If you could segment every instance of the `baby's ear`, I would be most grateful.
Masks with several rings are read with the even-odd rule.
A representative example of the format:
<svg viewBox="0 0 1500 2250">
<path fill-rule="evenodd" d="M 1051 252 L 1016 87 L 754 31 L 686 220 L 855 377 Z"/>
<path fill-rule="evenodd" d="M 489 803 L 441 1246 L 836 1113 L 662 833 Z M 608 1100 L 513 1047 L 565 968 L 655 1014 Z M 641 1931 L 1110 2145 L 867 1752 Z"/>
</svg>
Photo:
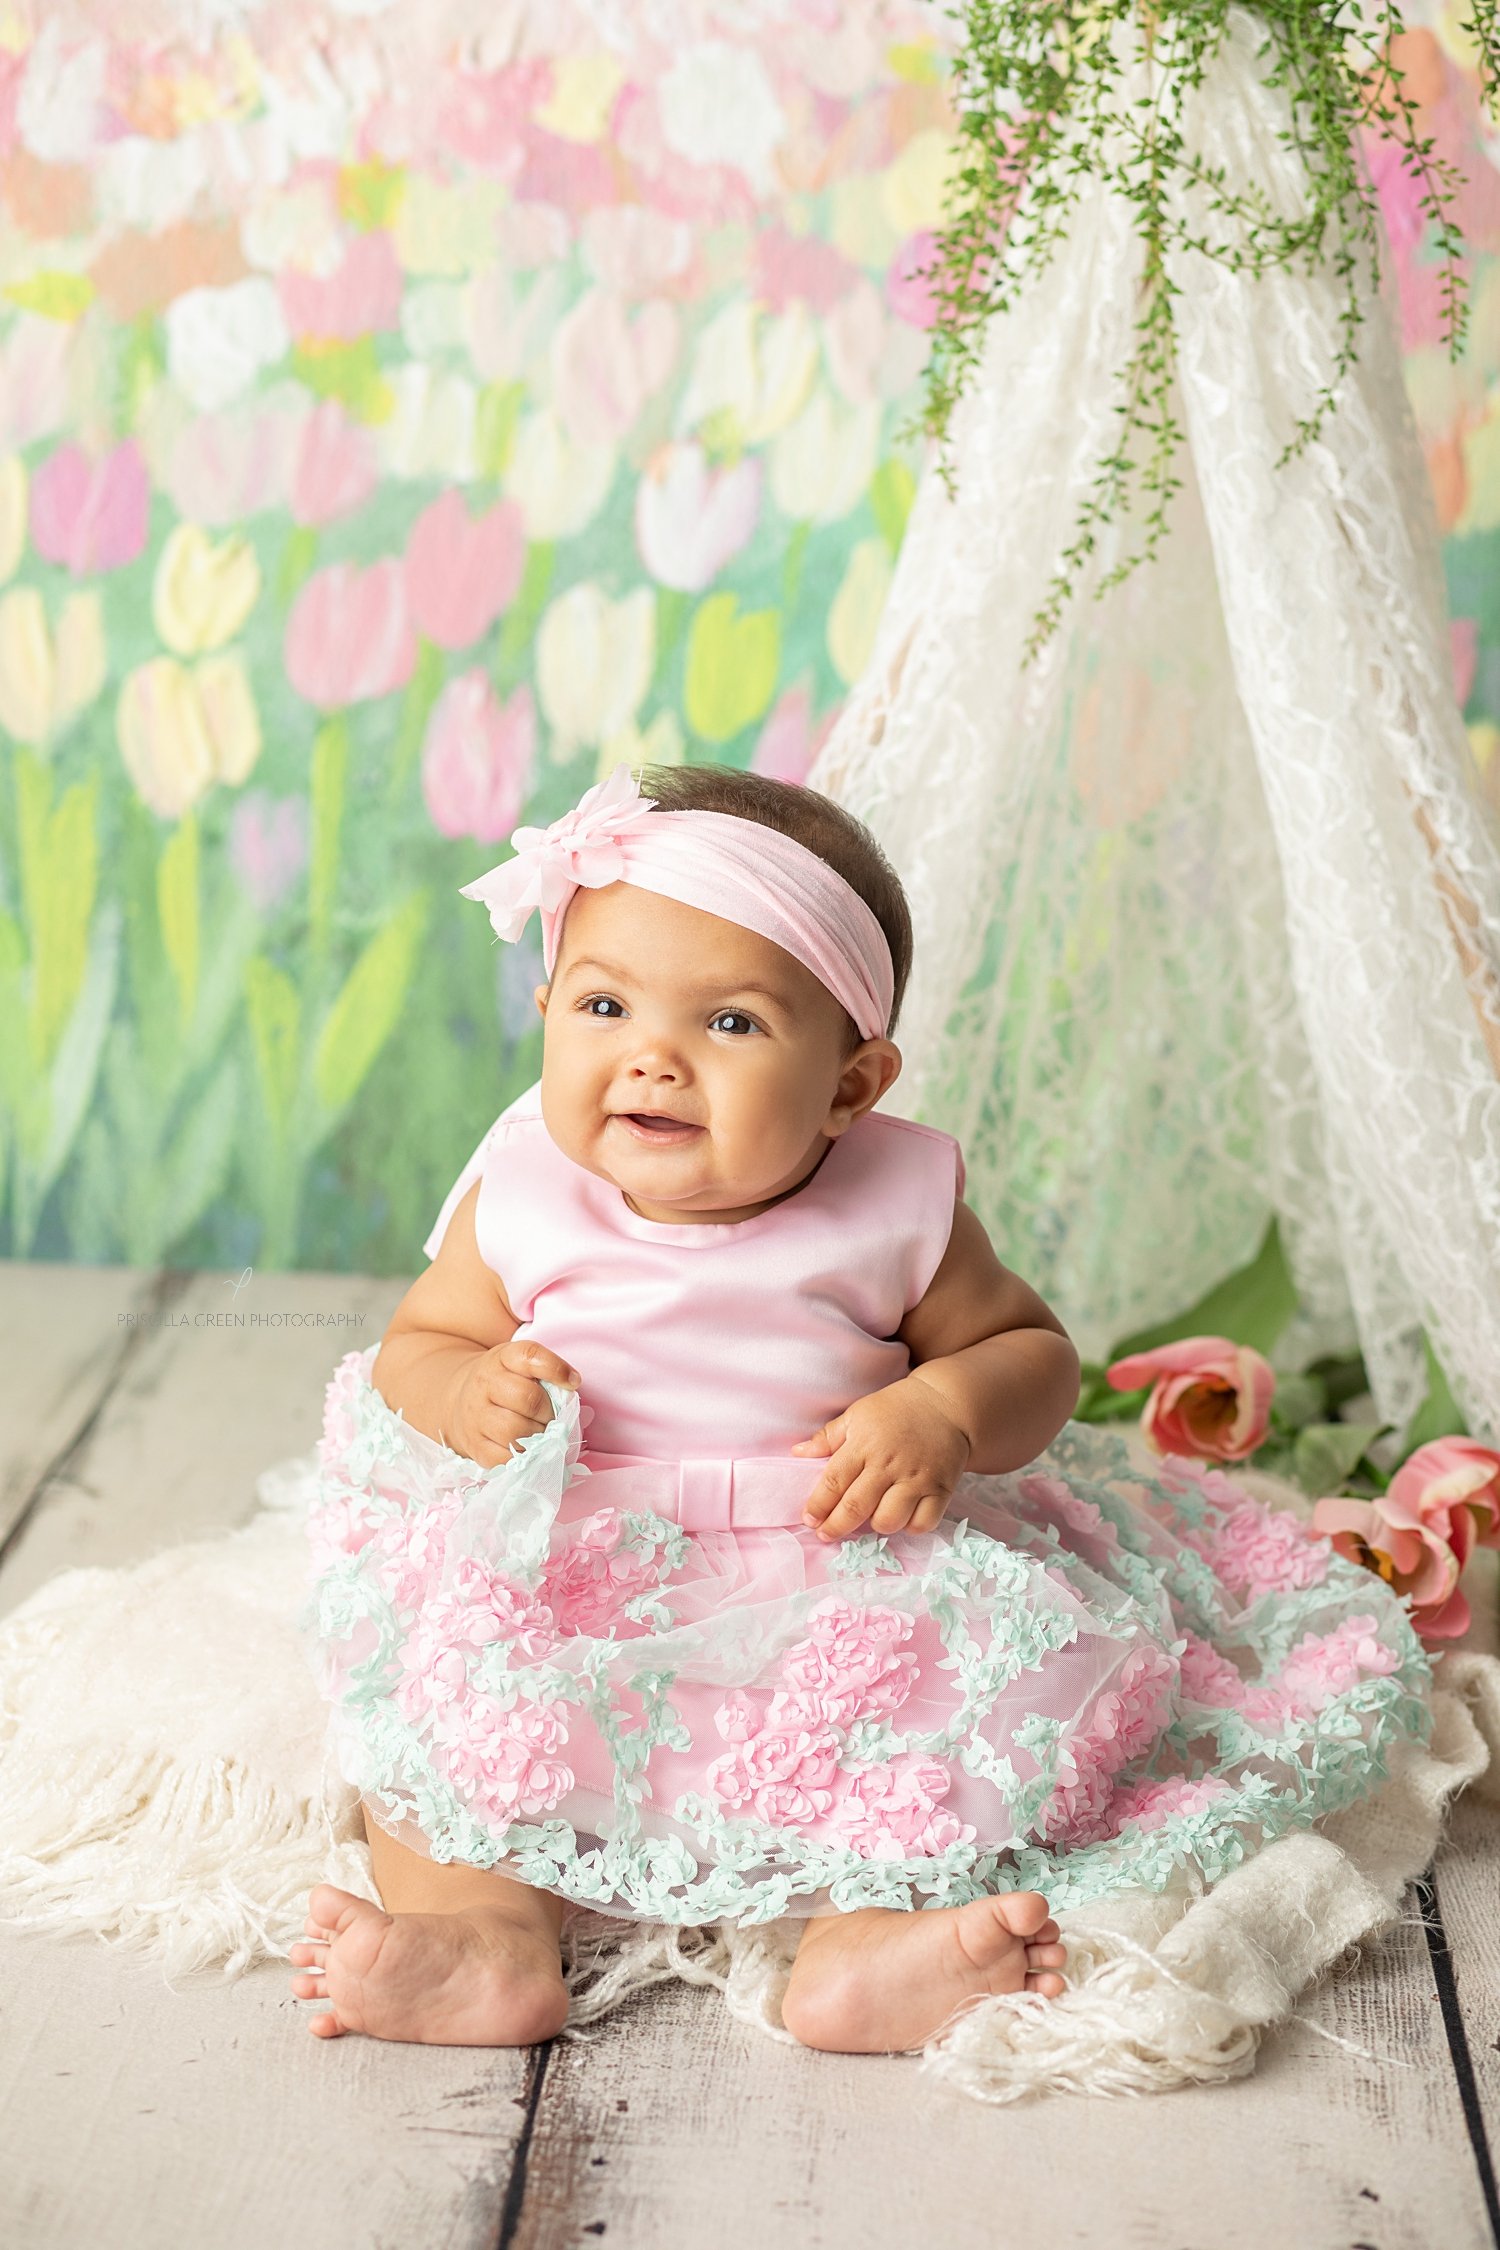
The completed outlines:
<svg viewBox="0 0 1500 2250">
<path fill-rule="evenodd" d="M 545 1018 L 547 1003 L 550 992 L 550 983 L 541 983 L 534 990 L 534 999 L 539 1015 Z"/>
</svg>

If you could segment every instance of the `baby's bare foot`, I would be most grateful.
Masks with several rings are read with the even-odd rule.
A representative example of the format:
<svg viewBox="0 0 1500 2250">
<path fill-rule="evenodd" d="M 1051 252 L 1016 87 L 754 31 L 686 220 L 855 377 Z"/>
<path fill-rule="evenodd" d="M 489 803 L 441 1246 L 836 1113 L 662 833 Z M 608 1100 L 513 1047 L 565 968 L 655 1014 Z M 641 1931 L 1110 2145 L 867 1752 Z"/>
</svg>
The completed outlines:
<svg viewBox="0 0 1500 2250">
<path fill-rule="evenodd" d="M 1065 1949 L 1040 1893 L 1019 1892 L 976 1900 L 957 1908 L 903 1912 L 875 1909 L 810 1921 L 804 1934 L 782 2009 L 785 2025 L 803 2045 L 839 2052 L 903 2052 L 920 2048 L 956 2010 L 975 1999 L 1026 1990 L 1053 1998 L 1064 1989 Z"/>
<path fill-rule="evenodd" d="M 333 1885 L 320 1884 L 310 1893 L 305 1942 L 292 1946 L 289 1958 L 305 1971 L 291 1981 L 297 1998 L 328 2000 L 331 2008 L 310 2018 L 310 2030 L 326 2038 L 352 2031 L 395 2041 L 486 2046 L 528 2045 L 556 2034 L 566 2019 L 569 2002 L 554 1934 L 511 1906 L 479 1904 L 452 1913 L 392 1913 Z"/>
</svg>

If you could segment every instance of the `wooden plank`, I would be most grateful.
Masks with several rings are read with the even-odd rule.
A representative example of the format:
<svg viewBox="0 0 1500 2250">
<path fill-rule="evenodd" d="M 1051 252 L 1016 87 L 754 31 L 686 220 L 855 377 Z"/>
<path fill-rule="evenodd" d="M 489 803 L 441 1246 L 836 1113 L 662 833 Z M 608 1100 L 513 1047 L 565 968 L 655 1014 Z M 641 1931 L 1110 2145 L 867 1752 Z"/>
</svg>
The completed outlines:
<svg viewBox="0 0 1500 2250">
<path fill-rule="evenodd" d="M 63 1457 L 111 1387 L 139 1332 L 132 1322 L 150 1311 L 157 1295 L 152 1274 L 120 1267 L 63 1266 L 23 1261 L 0 1261 L 0 1542 L 23 1513 L 47 1469 Z"/>
<path fill-rule="evenodd" d="M 261 1470 L 316 1443 L 325 1382 L 344 1352 L 377 1341 L 405 1285 L 396 1280 L 311 1273 L 254 1275 L 235 1297 L 232 1277 L 205 1272 L 179 1278 L 177 1294 L 145 1317 L 95 1425 L 57 1474 L 0 1568 L 0 1612 L 16 1604 L 61 1567 L 124 1564 L 174 1542 L 244 1523 L 255 1510 L 255 1481 Z M 81 1288 L 75 1299 L 65 1286 L 55 1293 L 54 1312 L 85 1302 Z"/>
<path fill-rule="evenodd" d="M 1467 2061 L 1471 2091 L 1470 2135 L 1482 2181 L 1486 2172 L 1492 2227 L 1500 2244 L 1500 2199 L 1495 2176 L 1500 2163 L 1500 1892 L 1500 1809 L 1466 1796 L 1455 1805 L 1447 1836 L 1437 1858 L 1434 1886 L 1450 1957 L 1457 2009 L 1463 2024 L 1460 2067 Z"/>
<path fill-rule="evenodd" d="M 526 2056 L 515 2052 L 314 2039 L 290 1990 L 288 1964 L 266 1964 L 230 1986 L 207 1976 L 170 1989 L 156 1972 L 87 1939 L 62 1940 L 0 1928 L 0 2103 L 5 2151 L 0 2167 L 0 2238 L 10 2250 L 177 2250 L 261 2250 L 268 2241 L 346 2250 L 429 2242 L 481 2250 L 493 2245 L 525 2113 Z M 231 1527 L 252 1513 L 257 1472 L 315 1442 L 324 1382 L 342 1351 L 375 1339 L 402 1289 L 399 1282 L 312 1275 L 259 1275 L 237 1298 L 239 1309 L 278 1316 L 252 1328 L 210 1321 L 226 1309 L 225 1276 L 179 1277 L 167 1322 L 143 1326 L 97 1416 L 33 1513 L 0 1579 L 0 1608 L 20 1599 L 56 1569 L 80 1563 L 123 1564 L 174 1540 Z M 88 1299 L 89 1276 L 64 1270 L 28 1301 L 66 1331 Z M 306 1317 L 344 1311 L 360 1325 L 335 1331 Z"/>
<path fill-rule="evenodd" d="M 313 2038 L 280 1967 L 264 1965 L 231 1986 L 197 1979 L 173 1991 L 154 1973 L 86 1939 L 65 1941 L 0 1931 L 0 2241 L 17 2250 L 177 2250 L 267 2250 L 377 2250 L 441 2244 L 445 2250 L 491 2250 L 524 2112 L 525 2055 L 513 2052 Z"/>
<path fill-rule="evenodd" d="M 1344 2250 L 1374 2244 L 1381 2250 L 1491 2250 L 1420 1929 L 1403 1928 L 1309 2001 L 1309 2021 L 1373 2056 L 1366 2062 L 1298 2023 L 1268 2042 L 1251 2079 L 1137 2102 L 1061 2097 L 995 2110 L 948 2092 L 905 2059 L 827 2057 L 782 2047 L 732 2021 L 714 1996 L 666 1986 L 599 2026 L 590 2049 L 556 2048 L 542 2097 L 514 2250 L 564 2250 L 588 2232 L 615 2250 L 668 2250 L 708 2241 L 717 2250 L 758 2250 L 768 2234 L 804 2250 L 865 2250 L 869 2242 L 935 2241 L 948 2250 L 1027 2250 L 1038 2240 L 1082 2250 L 1280 2250 Z"/>
</svg>

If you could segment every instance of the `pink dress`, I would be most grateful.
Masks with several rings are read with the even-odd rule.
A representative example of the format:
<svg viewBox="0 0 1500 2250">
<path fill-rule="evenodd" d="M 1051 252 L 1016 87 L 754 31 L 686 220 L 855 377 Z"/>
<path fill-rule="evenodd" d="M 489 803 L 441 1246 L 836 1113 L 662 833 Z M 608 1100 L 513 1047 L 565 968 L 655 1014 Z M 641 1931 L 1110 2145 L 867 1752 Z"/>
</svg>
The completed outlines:
<svg viewBox="0 0 1500 2250">
<path fill-rule="evenodd" d="M 375 1348 L 344 1359 L 328 1388 L 308 1630 L 345 1774 L 393 1836 L 429 1855 L 496 1869 L 600 1910 L 686 1923 L 953 1902 L 1024 1884 L 1066 1905 L 1122 1888 L 1216 1879 L 1258 1842 L 1344 1804 L 1379 1780 L 1390 1741 L 1425 1728 L 1426 1661 L 1403 1610 L 1384 1588 L 1222 1475 L 1177 1460 L 1143 1472 L 1117 1435 L 1075 1423 L 1025 1472 L 962 1478 L 937 1532 L 821 1543 L 799 1520 L 821 1464 L 788 1449 L 858 1397 L 902 1378 L 911 1362 L 896 1329 L 925 1293 L 947 1244 L 964 1167 L 950 1135 L 879 1111 L 861 1117 L 792 1196 L 736 1224 L 668 1225 L 638 1216 L 615 1185 L 573 1164 L 549 1138 L 534 1087 L 496 1121 L 452 1188 L 425 1248 L 435 1255 L 454 1208 L 477 1176 L 476 1238 L 522 1325 L 579 1368 L 582 1397 L 555 1391 L 553 1422 L 507 1462 L 487 1471 L 410 1428 L 369 1383 Z"/>
</svg>

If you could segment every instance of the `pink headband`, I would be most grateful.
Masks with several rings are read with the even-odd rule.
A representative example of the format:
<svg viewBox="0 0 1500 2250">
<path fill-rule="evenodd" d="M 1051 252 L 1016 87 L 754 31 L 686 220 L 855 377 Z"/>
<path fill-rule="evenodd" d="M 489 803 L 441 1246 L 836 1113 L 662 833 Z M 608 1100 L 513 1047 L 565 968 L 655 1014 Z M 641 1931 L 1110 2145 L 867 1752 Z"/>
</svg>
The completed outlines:
<svg viewBox="0 0 1500 2250">
<path fill-rule="evenodd" d="M 518 938 L 533 909 L 540 909 L 545 969 L 551 975 L 568 906 L 578 886 L 598 888 L 620 880 L 711 913 L 767 937 L 805 965 L 843 1005 L 864 1039 L 885 1036 L 893 1005 L 893 969 L 889 946 L 876 916 L 846 881 L 813 852 L 786 835 L 737 816 L 702 810 L 664 811 L 642 794 L 628 766 L 620 764 L 606 780 L 586 792 L 575 809 L 543 829 L 520 826 L 510 839 L 516 855 L 463 888 L 461 894 L 485 903 L 496 933 L 510 942 Z"/>
</svg>

